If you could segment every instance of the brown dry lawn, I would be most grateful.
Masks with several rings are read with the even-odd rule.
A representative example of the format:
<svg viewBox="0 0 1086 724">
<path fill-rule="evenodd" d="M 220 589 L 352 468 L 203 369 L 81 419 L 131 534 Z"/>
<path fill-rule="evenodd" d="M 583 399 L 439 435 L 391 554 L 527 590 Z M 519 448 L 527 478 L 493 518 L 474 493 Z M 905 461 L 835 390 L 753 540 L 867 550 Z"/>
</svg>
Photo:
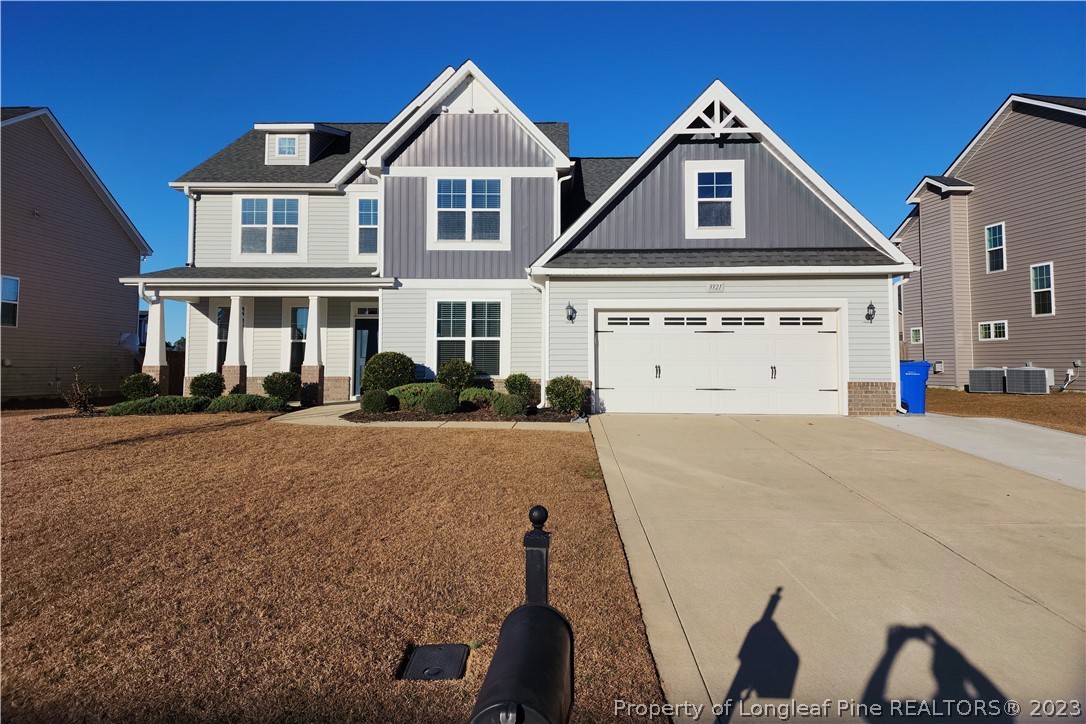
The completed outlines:
<svg viewBox="0 0 1086 724">
<path fill-rule="evenodd" d="M 288 721 L 465 722 L 495 647 L 501 620 L 523 598 L 523 538 L 529 505 L 542 502 L 552 510 L 551 601 L 570 617 L 576 636 L 576 722 L 612 721 L 612 700 L 662 701 L 659 684 L 590 436 L 554 432 L 306 427 L 271 423 L 262 415 L 206 415 L 35 421 L 26 413 L 2 418 L 2 715 L 5 721 L 121 720 L 136 721 Z M 407 643 L 478 643 L 463 681 L 402 683 L 393 677 Z"/>
<path fill-rule="evenodd" d="M 990 417 L 1010 419 L 1086 436 L 1086 393 L 1068 392 L 1043 395 L 982 394 L 928 387 L 926 403 L 927 411 L 935 413 L 967 417 Z"/>
</svg>

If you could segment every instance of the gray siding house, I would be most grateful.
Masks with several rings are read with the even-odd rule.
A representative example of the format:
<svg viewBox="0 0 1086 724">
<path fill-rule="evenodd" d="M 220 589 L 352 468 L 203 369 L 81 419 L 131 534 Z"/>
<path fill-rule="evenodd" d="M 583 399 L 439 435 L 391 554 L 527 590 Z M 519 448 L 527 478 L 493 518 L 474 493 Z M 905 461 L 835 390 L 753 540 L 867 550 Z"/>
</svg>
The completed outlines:
<svg viewBox="0 0 1086 724">
<path fill-rule="evenodd" d="M 404 352 L 416 361 L 419 377 L 430 377 L 446 359 L 464 358 L 496 382 L 517 371 L 541 381 L 572 374 L 591 387 L 596 411 L 888 414 L 897 407 L 898 356 L 894 283 L 916 267 L 717 80 L 639 158 L 570 157 L 567 124 L 531 122 L 474 63 L 446 69 L 388 123 L 262 123 L 171 184 L 190 198 L 189 263 L 184 267 L 122 278 L 151 300 L 148 350 L 161 347 L 161 299 L 181 299 L 188 304 L 186 377 L 220 369 L 231 386 L 258 392 L 265 375 L 290 368 L 321 389 L 325 401 L 356 397 L 365 360 L 379 350 Z"/>
<path fill-rule="evenodd" d="M 1086 99 L 1019 94 L 1010 96 L 942 175 L 925 177 L 907 199 L 915 207 L 891 237 L 905 254 L 922 268 L 902 287 L 903 335 L 907 357 L 941 363 L 929 385 L 959 388 L 967 386 L 970 368 L 1032 366 L 1053 369 L 1057 384 L 1086 356 Z M 1068 389 L 1085 389 L 1078 379 Z"/>
<path fill-rule="evenodd" d="M 141 258 L 153 252 L 47 107 L 4 107 L 0 122 L 0 164 L 3 174 L 0 220 L 2 295 L 0 393 L 4 399 L 57 397 L 71 382 L 75 365 L 81 367 L 81 377 L 99 386 L 106 395 L 118 393 L 120 382 L 134 371 L 139 299 L 134 289 L 117 285 L 118 276 L 139 274 Z"/>
</svg>

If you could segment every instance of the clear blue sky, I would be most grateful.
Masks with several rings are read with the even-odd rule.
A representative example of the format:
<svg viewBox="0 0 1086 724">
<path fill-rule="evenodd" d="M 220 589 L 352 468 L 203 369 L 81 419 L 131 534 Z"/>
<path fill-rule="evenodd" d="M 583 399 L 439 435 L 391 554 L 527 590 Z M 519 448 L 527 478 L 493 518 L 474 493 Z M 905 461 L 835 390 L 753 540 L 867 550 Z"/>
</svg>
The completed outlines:
<svg viewBox="0 0 1086 724">
<path fill-rule="evenodd" d="M 184 265 L 186 254 L 186 206 L 183 196 L 165 185 L 261 121 L 386 121 L 444 67 L 471 57 L 533 120 L 569 122 L 573 155 L 638 155 L 710 81 L 719 78 L 880 229 L 889 235 L 907 211 L 904 198 L 923 174 L 942 172 L 1008 94 L 1015 92 L 1086 96 L 1086 3 L 887 3 L 507 4 L 81 3 L 3 3 L 0 7 L 0 93 L 4 105 L 48 105 L 153 247 L 145 271 Z M 180 305 L 169 305 L 167 338 L 185 334 Z"/>
</svg>

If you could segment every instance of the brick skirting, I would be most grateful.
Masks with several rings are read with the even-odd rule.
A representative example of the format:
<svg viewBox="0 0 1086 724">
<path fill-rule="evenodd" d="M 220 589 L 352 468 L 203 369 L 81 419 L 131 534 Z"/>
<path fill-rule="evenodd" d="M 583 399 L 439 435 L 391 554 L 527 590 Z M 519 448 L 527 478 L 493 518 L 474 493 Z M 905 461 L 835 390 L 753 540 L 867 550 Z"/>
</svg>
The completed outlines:
<svg viewBox="0 0 1086 724">
<path fill-rule="evenodd" d="M 160 395 L 169 395 L 169 369 L 168 365 L 154 366 L 148 366 L 146 365 L 142 367 L 142 372 L 155 378 L 158 383 Z"/>
<path fill-rule="evenodd" d="M 874 416 L 895 414 L 897 405 L 896 388 L 896 383 L 890 382 L 848 382 L 848 415 Z"/>
<path fill-rule="evenodd" d="M 224 365 L 221 372 L 225 382 L 225 390 L 226 394 L 230 394 L 243 393 L 247 392 L 247 365 Z"/>
<path fill-rule="evenodd" d="M 324 403 L 346 401 L 350 399 L 350 386 L 351 378 L 346 376 L 326 376 L 324 379 Z"/>
</svg>

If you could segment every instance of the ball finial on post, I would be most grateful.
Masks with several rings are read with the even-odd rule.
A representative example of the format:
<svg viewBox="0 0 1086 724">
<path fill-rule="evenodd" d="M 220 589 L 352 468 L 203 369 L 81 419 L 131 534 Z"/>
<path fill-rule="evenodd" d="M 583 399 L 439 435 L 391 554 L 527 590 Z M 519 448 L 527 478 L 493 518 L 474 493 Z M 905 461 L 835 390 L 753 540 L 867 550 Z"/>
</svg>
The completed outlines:
<svg viewBox="0 0 1086 724">
<path fill-rule="evenodd" d="M 529 512 L 529 517 L 534 529 L 541 530 L 548 519 L 549 514 L 546 508 L 541 505 L 536 505 L 531 508 Z"/>
</svg>

